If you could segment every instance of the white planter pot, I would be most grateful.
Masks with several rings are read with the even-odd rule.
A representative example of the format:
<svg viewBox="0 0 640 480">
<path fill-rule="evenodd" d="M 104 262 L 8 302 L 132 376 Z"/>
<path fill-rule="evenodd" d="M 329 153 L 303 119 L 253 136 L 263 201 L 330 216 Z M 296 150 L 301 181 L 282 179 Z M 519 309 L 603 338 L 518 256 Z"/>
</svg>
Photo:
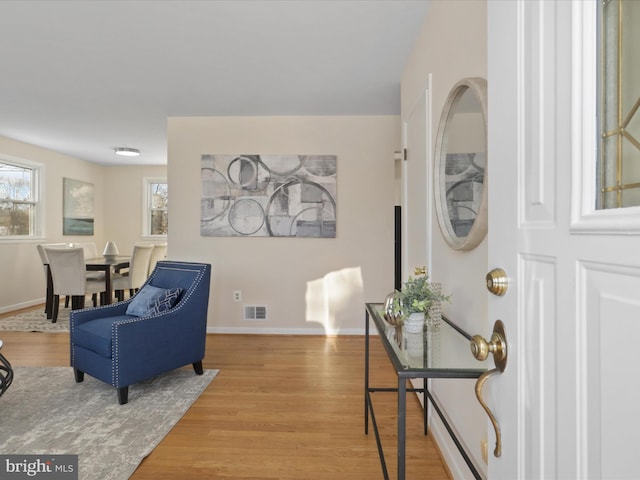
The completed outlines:
<svg viewBox="0 0 640 480">
<path fill-rule="evenodd" d="M 425 321 L 425 315 L 423 311 L 418 313 L 412 313 L 409 317 L 405 319 L 404 326 L 406 331 L 410 333 L 417 333 L 422 332 L 424 327 Z"/>
</svg>

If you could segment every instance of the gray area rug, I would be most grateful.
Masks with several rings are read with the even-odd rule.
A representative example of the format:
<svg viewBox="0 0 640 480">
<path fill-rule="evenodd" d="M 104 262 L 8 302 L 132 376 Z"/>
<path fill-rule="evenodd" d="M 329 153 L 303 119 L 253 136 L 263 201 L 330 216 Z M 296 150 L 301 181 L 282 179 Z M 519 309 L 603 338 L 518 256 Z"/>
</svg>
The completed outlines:
<svg viewBox="0 0 640 480">
<path fill-rule="evenodd" d="M 197 376 L 192 369 L 178 369 L 150 380 L 129 387 L 129 404 L 118 405 L 116 389 L 87 375 L 83 383 L 75 383 L 72 367 L 16 367 L 14 382 L 0 399 L 0 453 L 5 454 L 41 455 L 78 454 L 79 479 L 92 480 L 114 479 L 121 480 L 129 478 L 144 458 L 149 455 L 218 374 L 218 370 L 205 370 L 203 375 Z"/>
<path fill-rule="evenodd" d="M 53 323 L 45 317 L 44 308 L 40 308 L 8 317 L 4 318 L 0 318 L 0 331 L 18 331 L 41 332 L 69 332 L 69 315 L 70 309 L 60 307 L 57 322 Z"/>
</svg>

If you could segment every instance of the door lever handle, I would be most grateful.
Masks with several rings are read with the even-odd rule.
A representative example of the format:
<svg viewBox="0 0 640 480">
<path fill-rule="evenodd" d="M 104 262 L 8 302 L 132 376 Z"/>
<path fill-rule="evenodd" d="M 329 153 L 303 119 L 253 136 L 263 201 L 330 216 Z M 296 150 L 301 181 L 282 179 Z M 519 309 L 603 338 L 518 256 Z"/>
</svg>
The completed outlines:
<svg viewBox="0 0 640 480">
<path fill-rule="evenodd" d="M 471 342 L 471 349 L 472 353 L 477 360 L 482 361 L 489 357 L 489 353 L 493 354 L 495 366 L 496 368 L 485 372 L 478 378 L 475 388 L 476 397 L 491 421 L 495 431 L 496 439 L 496 445 L 494 451 L 494 457 L 501 457 L 501 433 L 499 425 L 491 410 L 482 397 L 482 389 L 487 380 L 492 376 L 504 372 L 507 360 L 507 344 L 503 321 L 497 320 L 494 325 L 494 330 L 490 342 L 487 342 L 482 336 L 478 335 L 473 336 Z"/>
</svg>

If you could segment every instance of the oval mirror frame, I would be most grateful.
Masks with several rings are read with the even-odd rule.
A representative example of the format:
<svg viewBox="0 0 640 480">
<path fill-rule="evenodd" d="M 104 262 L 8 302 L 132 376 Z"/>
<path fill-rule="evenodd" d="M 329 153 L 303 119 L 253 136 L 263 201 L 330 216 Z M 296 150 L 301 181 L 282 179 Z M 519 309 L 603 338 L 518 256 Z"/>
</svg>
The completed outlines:
<svg viewBox="0 0 640 480">
<path fill-rule="evenodd" d="M 455 250 L 472 250 L 480 244 L 487 234 L 488 217 L 487 206 L 487 171 L 487 82 L 484 78 L 475 77 L 462 79 L 452 88 L 444 105 L 436 137 L 434 164 L 434 191 L 436 211 L 440 229 L 448 245 Z M 484 161 L 484 165 L 478 165 L 472 159 L 470 163 L 477 171 L 463 181 L 447 178 L 447 172 L 455 168 L 459 160 L 448 154 L 449 143 L 454 116 L 457 108 L 461 108 L 460 101 L 466 92 L 472 92 L 480 110 L 474 113 L 482 113 L 484 148 L 484 152 L 476 152 L 470 155 L 484 154 L 484 158 L 474 157 Z M 468 213 L 466 218 L 458 230 L 467 231 L 466 235 L 459 235 L 454 226 L 455 221 L 451 216 L 450 202 L 447 197 L 451 194 L 454 188 L 463 183 L 472 183 L 463 195 L 467 201 L 459 202 Z M 472 188 L 473 183 L 482 183 L 482 191 L 478 193 L 478 188 Z M 473 203 L 472 207 L 463 204 Z M 469 201 L 468 195 L 472 197 Z"/>
</svg>

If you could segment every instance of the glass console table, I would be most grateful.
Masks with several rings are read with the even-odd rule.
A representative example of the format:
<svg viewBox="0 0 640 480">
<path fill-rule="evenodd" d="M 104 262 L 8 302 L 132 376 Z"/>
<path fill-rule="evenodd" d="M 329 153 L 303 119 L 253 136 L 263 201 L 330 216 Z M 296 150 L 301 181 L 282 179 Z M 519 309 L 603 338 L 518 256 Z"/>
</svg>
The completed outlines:
<svg viewBox="0 0 640 480">
<path fill-rule="evenodd" d="M 482 478 L 449 424 L 436 401 L 428 390 L 427 378 L 477 378 L 488 369 L 489 361 L 479 362 L 473 357 L 470 348 L 471 336 L 444 317 L 436 326 L 426 326 L 420 333 L 409 333 L 388 323 L 383 317 L 383 304 L 367 303 L 365 325 L 365 426 L 365 434 L 368 434 L 369 416 L 375 433 L 378 451 L 385 480 L 389 477 L 370 395 L 375 392 L 397 392 L 397 478 L 401 480 L 405 479 L 406 410 L 406 392 L 424 393 L 424 434 L 427 435 L 428 405 L 430 401 L 475 478 Z M 372 319 L 388 357 L 396 372 L 398 380 L 397 388 L 378 388 L 369 386 L 369 357 L 370 323 Z M 422 379 L 422 386 L 418 388 L 407 388 L 408 379 Z"/>
</svg>

